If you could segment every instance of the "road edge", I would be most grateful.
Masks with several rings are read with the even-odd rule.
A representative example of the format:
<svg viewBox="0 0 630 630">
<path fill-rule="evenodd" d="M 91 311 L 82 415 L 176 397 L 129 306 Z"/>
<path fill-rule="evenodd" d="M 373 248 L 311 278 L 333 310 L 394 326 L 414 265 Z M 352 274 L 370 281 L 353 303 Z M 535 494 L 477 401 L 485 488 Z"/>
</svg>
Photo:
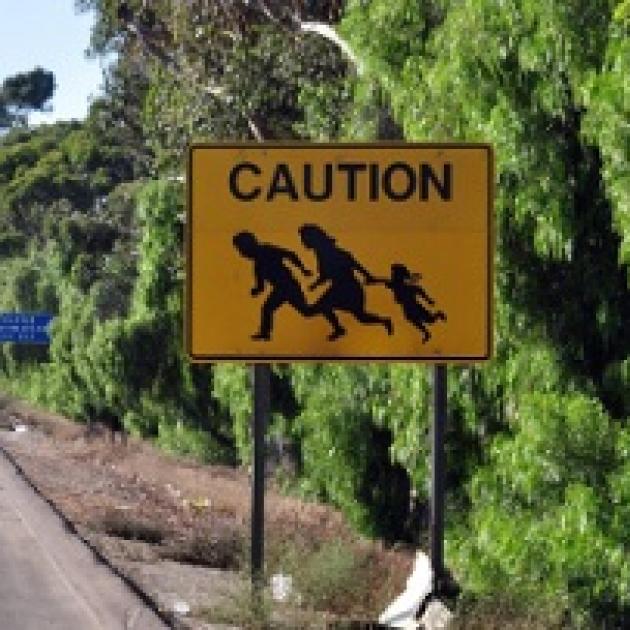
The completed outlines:
<svg viewBox="0 0 630 630">
<path fill-rule="evenodd" d="M 122 580 L 124 584 L 172 630 L 184 630 L 185 626 L 179 623 L 175 616 L 161 609 L 155 599 L 141 587 L 139 583 L 120 569 L 85 536 L 80 532 L 76 526 L 65 514 L 55 501 L 45 495 L 9 450 L 0 443 L 0 453 L 14 468 L 19 475 L 38 496 L 50 507 L 66 529 L 80 540 L 92 553 L 99 562 L 104 565 L 118 577 Z"/>
</svg>

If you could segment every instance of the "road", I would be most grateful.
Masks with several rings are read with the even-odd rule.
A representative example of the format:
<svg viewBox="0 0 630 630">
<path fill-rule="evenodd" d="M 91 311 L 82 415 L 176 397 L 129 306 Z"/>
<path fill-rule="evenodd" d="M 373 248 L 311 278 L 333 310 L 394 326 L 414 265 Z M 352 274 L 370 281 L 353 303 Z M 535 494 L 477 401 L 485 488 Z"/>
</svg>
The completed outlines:
<svg viewBox="0 0 630 630">
<path fill-rule="evenodd" d="M 22 478 L 4 456 L 0 452 L 0 630 L 162 630 L 168 627 L 131 591 L 123 581 L 97 560 L 93 553 L 75 536 L 65 528 L 62 521 Z"/>
</svg>

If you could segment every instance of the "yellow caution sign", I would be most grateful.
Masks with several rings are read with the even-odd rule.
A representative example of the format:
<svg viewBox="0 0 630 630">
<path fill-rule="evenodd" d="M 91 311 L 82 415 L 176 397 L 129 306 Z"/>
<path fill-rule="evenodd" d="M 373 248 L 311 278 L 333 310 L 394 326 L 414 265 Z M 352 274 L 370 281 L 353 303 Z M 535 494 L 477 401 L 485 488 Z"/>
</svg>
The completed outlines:
<svg viewBox="0 0 630 630">
<path fill-rule="evenodd" d="M 186 344 L 193 361 L 291 362 L 296 361 L 403 361 L 470 362 L 490 359 L 492 349 L 493 222 L 493 157 L 490 145 L 480 144 L 269 144 L 200 144 L 190 147 L 188 169 Z"/>
</svg>

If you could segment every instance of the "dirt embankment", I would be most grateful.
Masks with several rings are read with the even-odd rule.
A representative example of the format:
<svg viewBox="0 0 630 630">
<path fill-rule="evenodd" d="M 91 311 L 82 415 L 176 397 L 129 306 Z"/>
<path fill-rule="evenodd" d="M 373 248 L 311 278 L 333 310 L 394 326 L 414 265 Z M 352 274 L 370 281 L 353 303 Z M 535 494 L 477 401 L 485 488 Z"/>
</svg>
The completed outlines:
<svg viewBox="0 0 630 630">
<path fill-rule="evenodd" d="M 261 617 L 272 620 L 264 627 L 325 627 L 330 620 L 349 619 L 375 620 L 393 595 L 403 587 L 413 559 L 412 551 L 385 549 L 381 544 L 360 539 L 351 531 L 339 513 L 330 507 L 283 496 L 270 482 L 266 502 L 266 554 L 268 574 L 281 573 L 293 576 L 293 597 L 286 603 L 272 605 L 266 597 L 257 610 L 252 610 L 248 587 L 247 563 L 249 538 L 250 491 L 247 470 L 201 465 L 190 460 L 165 454 L 146 442 L 130 439 L 126 446 L 113 442 L 106 430 L 90 437 L 83 426 L 15 401 L 0 400 L 0 447 L 20 468 L 36 489 L 56 507 L 88 543 L 168 616 L 178 606 L 189 613 L 176 617 L 175 626 L 195 629 L 230 626 L 257 627 Z"/>
</svg>

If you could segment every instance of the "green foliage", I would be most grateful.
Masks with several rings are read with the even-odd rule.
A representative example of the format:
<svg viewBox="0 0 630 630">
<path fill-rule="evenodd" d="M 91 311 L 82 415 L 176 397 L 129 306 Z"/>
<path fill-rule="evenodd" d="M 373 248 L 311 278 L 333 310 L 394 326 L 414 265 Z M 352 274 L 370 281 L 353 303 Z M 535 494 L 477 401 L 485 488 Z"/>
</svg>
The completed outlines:
<svg viewBox="0 0 630 630">
<path fill-rule="evenodd" d="M 365 67 L 355 94 L 378 94 L 378 84 L 408 139 L 488 141 L 496 148 L 497 274 L 496 360 L 482 370 L 451 370 L 449 457 L 453 486 L 449 500 L 454 511 L 448 549 L 466 587 L 483 594 L 511 592 L 571 609 L 574 624 L 619 624 L 627 615 L 627 532 L 623 531 L 622 482 L 627 473 L 621 456 L 629 410 L 626 397 L 628 345 L 625 330 L 628 308 L 627 259 L 628 149 L 627 48 L 627 2 L 573 0 L 565 3 L 530 0 L 398 3 L 350 1 L 341 27 Z"/>
<path fill-rule="evenodd" d="M 160 181 L 148 183 L 140 192 L 137 201 L 137 218 L 142 235 L 138 245 L 139 251 L 138 277 L 134 291 L 132 307 L 133 312 L 140 314 L 157 310 L 164 312 L 180 310 L 176 301 L 180 299 L 182 274 L 183 228 L 182 190 L 180 185 L 169 182 Z"/>
<path fill-rule="evenodd" d="M 244 463 L 251 460 L 251 433 L 250 428 L 253 406 L 248 372 L 246 367 L 230 364 L 223 364 L 215 367 L 213 374 L 213 394 L 219 402 L 223 413 L 229 414 L 233 423 L 233 433 L 240 460 Z"/>
<path fill-rule="evenodd" d="M 425 51 L 427 36 L 443 19 L 444 12 L 442 7 L 444 3 L 437 0 L 403 0 L 393 3 L 382 0 L 373 0 L 367 3 L 360 0 L 350 0 L 347 4 L 346 14 L 340 29 L 343 34 L 349 38 L 360 59 L 360 64 L 366 75 L 377 78 L 378 82 L 389 91 L 393 89 L 401 79 L 410 58 L 422 55 Z"/>
<path fill-rule="evenodd" d="M 159 446 L 172 453 L 189 455 L 201 462 L 215 463 L 220 462 L 232 463 L 234 457 L 231 449 L 227 449 L 217 442 L 209 432 L 202 427 L 186 426 L 181 419 L 173 424 L 174 415 L 169 414 L 163 420 L 157 422 L 158 434 L 156 442 Z M 146 410 L 142 415 L 146 418 Z"/>
<path fill-rule="evenodd" d="M 111 252 L 116 240 L 124 241 L 123 226 L 105 214 L 103 203 L 110 191 L 120 182 L 132 176 L 127 157 L 118 147 L 110 145 L 103 135 L 94 133 L 89 126 L 76 123 L 58 123 L 31 131 L 13 130 L 0 140 L 0 226 L 4 233 L 0 257 L 24 254 L 28 246 L 45 247 L 53 240 L 62 250 L 64 273 L 76 264 L 75 272 L 86 287 L 98 278 L 98 257 Z M 87 256 L 82 260 L 77 260 L 78 255 Z"/>
<path fill-rule="evenodd" d="M 585 137 L 599 146 L 603 160 L 603 177 L 606 184 L 606 189 L 613 206 L 615 227 L 621 238 L 619 252 L 620 260 L 625 263 L 630 262 L 630 226 L 629 222 L 630 206 L 628 191 L 630 187 L 630 174 L 628 168 L 630 161 L 630 131 L 627 126 L 630 115 L 630 95 L 627 77 L 630 72 L 630 5 L 626 1 L 617 3 L 612 21 L 610 26 L 604 61 L 599 72 L 590 72 L 583 86 L 583 97 L 587 110 L 584 122 Z"/>
<path fill-rule="evenodd" d="M 88 420 L 90 409 L 90 393 L 84 386 L 85 382 L 77 368 L 92 336 L 95 324 L 92 315 L 93 310 L 89 298 L 72 285 L 66 282 L 60 289 L 59 311 L 51 328 L 50 361 L 52 365 L 43 367 L 49 378 L 47 391 L 34 391 L 33 396 L 36 401 L 44 403 L 57 411 L 81 420 Z"/>
<path fill-rule="evenodd" d="M 159 64 L 153 72 L 144 110 L 144 127 L 149 133 L 159 169 L 179 171 L 184 148 L 193 140 L 230 138 L 247 139 L 253 135 L 265 138 L 290 138 L 305 131 L 302 121 L 310 106 L 305 96 L 308 91 L 317 92 L 320 98 L 329 96 L 343 102 L 343 64 L 334 48 L 313 37 L 294 39 L 273 26 L 261 25 L 249 34 L 252 39 L 233 38 L 221 32 L 213 32 L 216 27 L 206 25 L 208 39 L 219 46 L 210 51 L 203 40 L 196 40 L 194 51 L 207 59 L 202 66 L 190 51 L 176 74 Z M 219 62 L 230 68 L 232 72 L 215 77 Z M 320 117 L 319 122 L 328 134 L 332 125 Z M 328 107 L 338 106 L 327 100 Z M 199 90 L 199 84 L 205 85 L 207 89 Z M 221 57 L 220 61 L 213 59 L 215 55 Z"/>
<path fill-rule="evenodd" d="M 148 183 L 139 190 L 137 197 L 137 222 L 142 234 L 138 247 L 137 277 L 135 281 L 128 314 L 125 320 L 114 318 L 98 325 L 87 351 L 84 366 L 86 383 L 100 393 L 93 399 L 105 405 L 104 411 L 123 419 L 125 426 L 140 434 L 157 436 L 159 443 L 204 457 L 231 457 L 231 438 L 221 425 L 221 415 L 215 415 L 210 395 L 210 382 L 208 370 L 199 366 L 192 366 L 183 355 L 183 330 L 181 314 L 181 267 L 182 261 L 181 190 L 178 184 L 157 181 Z M 202 440 L 203 431 L 209 436 Z"/>
<path fill-rule="evenodd" d="M 406 524 L 410 488 L 408 477 L 401 466 L 391 462 L 391 451 L 397 459 L 423 467 L 425 462 L 399 443 L 392 448 L 392 430 L 396 428 L 397 416 L 387 425 L 387 409 L 394 405 L 400 393 L 391 383 L 388 368 L 358 367 L 349 368 L 331 365 L 313 367 L 295 365 L 291 371 L 291 379 L 300 412 L 292 422 L 292 431 L 298 438 L 301 445 L 303 476 L 301 482 L 302 491 L 329 501 L 342 508 L 351 521 L 361 530 L 386 537 L 402 537 L 407 535 Z M 424 418 L 416 413 L 414 419 Z M 419 422 L 418 433 L 423 431 Z"/>
<path fill-rule="evenodd" d="M 306 81 L 301 82 L 298 98 L 298 102 L 303 112 L 303 120 L 295 123 L 294 128 L 299 135 L 310 138 L 314 141 L 328 141 L 338 139 L 343 133 L 345 119 L 353 104 L 353 82 L 345 77 L 336 80 L 330 79 L 325 83 L 317 83 Z"/>
<path fill-rule="evenodd" d="M 49 352 L 45 347 L 5 346 L 2 363 L 10 390 L 80 420 L 97 419 L 125 427 L 135 433 L 153 437 L 166 448 L 196 455 L 203 460 L 232 460 L 234 449 L 226 417 L 217 412 L 210 393 L 211 381 L 208 368 L 191 365 L 183 355 L 181 306 L 182 226 L 181 186 L 173 183 L 156 181 L 134 188 L 116 189 L 104 203 L 98 218 L 72 214 L 50 224 L 47 251 L 30 253 L 30 259 L 9 259 L 4 265 L 6 279 L 0 297 L 5 310 L 47 310 L 56 313 Z M 136 218 L 127 224 L 137 226 L 143 236 L 132 245 L 137 249 L 137 264 L 129 265 L 130 233 L 110 221 L 115 217 L 125 218 L 131 204 Z M 128 297 L 107 295 L 122 289 Z"/>
<path fill-rule="evenodd" d="M 118 182 L 130 176 L 130 172 L 124 167 L 124 155 L 102 143 L 102 138 L 91 135 L 85 129 L 71 123 L 58 123 L 51 126 L 45 126 L 26 134 L 9 134 L 2 142 L 2 159 L 0 163 L 1 180 L 7 183 L 4 198 L 7 206 L 15 208 L 27 207 L 35 203 L 49 203 L 64 198 L 69 200 L 75 208 L 86 210 L 93 204 L 96 198 L 105 194 Z"/>
<path fill-rule="evenodd" d="M 613 526 L 619 497 L 610 492 L 609 480 L 623 476 L 625 463 L 618 450 L 620 431 L 597 402 L 579 393 L 533 392 L 525 395 L 512 422 L 513 435 L 497 437 L 492 444 L 488 463 L 473 474 L 470 484 L 473 509 L 468 527 L 453 533 L 452 556 L 471 589 L 480 594 L 503 592 L 507 583 L 511 592 L 530 601 L 561 602 L 572 611 L 576 624 L 618 619 L 628 602 L 627 532 Z"/>
<path fill-rule="evenodd" d="M 42 110 L 47 102 L 52 97 L 55 87 L 54 74 L 38 67 L 31 71 L 16 74 L 5 79 L 0 87 L 0 129 L 26 123 L 29 110 Z"/>
<path fill-rule="evenodd" d="M 121 52 L 112 93 L 131 75 L 137 78 L 125 91 L 127 110 L 131 110 L 131 116 L 121 110 L 121 117 L 141 127 L 154 159 L 152 167 L 161 173 L 181 172 L 184 148 L 193 139 L 258 138 L 291 138 L 302 132 L 305 105 L 299 96 L 302 89 L 325 90 L 330 82 L 343 83 L 346 64 L 337 48 L 321 37 L 298 33 L 294 21 L 297 14 L 304 19 L 339 19 L 342 4 L 337 0 L 317 3 L 301 2 L 291 6 L 283 2 L 222 3 L 211 0 L 203 3 L 177 3 L 161 0 L 149 4 L 138 1 L 120 3 L 114 0 L 81 0 L 78 4 L 81 9 L 96 8 L 97 22 L 93 35 L 93 48 L 101 51 L 113 48 Z M 122 96 L 117 94 L 111 103 L 117 110 Z"/>
</svg>

